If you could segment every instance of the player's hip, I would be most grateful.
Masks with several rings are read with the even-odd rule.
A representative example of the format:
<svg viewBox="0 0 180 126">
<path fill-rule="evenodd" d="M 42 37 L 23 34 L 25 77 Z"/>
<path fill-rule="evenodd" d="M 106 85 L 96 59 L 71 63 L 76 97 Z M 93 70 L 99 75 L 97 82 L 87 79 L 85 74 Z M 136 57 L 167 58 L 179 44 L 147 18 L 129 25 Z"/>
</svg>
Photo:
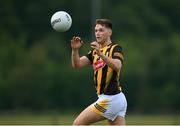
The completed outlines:
<svg viewBox="0 0 180 126">
<path fill-rule="evenodd" d="M 102 94 L 98 96 L 98 100 L 92 104 L 92 111 L 96 112 L 96 113 L 101 115 L 109 119 L 114 120 L 118 115 L 124 117 L 126 112 L 127 107 L 127 103 L 125 95 L 121 92 L 115 95 L 108 95 Z"/>
</svg>

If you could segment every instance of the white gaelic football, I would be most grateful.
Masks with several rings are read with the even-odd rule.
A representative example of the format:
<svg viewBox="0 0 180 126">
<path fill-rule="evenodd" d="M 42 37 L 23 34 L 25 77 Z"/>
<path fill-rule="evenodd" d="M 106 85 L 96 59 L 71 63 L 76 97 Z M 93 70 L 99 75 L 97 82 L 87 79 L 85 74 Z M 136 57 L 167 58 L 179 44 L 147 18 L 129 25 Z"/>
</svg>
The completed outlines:
<svg viewBox="0 0 180 126">
<path fill-rule="evenodd" d="M 67 12 L 63 11 L 59 11 L 55 13 L 54 13 L 51 18 L 51 24 L 54 30 L 55 28 L 55 30 L 60 32 L 64 32 L 68 30 L 69 30 L 70 26 L 71 28 L 72 22 L 72 18 L 71 17 Z"/>
</svg>

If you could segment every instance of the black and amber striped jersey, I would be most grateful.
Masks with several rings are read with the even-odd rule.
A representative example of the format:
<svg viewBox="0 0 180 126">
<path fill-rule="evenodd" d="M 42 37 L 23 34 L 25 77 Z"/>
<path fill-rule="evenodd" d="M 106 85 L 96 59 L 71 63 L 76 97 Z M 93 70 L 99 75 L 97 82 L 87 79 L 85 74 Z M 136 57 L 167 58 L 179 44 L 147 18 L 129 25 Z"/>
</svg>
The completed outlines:
<svg viewBox="0 0 180 126">
<path fill-rule="evenodd" d="M 118 93 L 121 92 L 121 87 L 119 86 L 120 72 L 120 71 L 117 72 L 108 66 L 96 53 L 94 49 L 90 51 L 86 56 L 90 61 L 93 67 L 94 71 L 94 81 L 97 92 L 97 95 L 104 94 L 109 95 L 113 95 Z M 110 43 L 110 44 L 100 49 L 103 54 L 111 58 L 115 59 L 119 59 L 123 64 L 123 54 L 121 46 L 118 46 L 120 45 L 114 43 Z"/>
</svg>

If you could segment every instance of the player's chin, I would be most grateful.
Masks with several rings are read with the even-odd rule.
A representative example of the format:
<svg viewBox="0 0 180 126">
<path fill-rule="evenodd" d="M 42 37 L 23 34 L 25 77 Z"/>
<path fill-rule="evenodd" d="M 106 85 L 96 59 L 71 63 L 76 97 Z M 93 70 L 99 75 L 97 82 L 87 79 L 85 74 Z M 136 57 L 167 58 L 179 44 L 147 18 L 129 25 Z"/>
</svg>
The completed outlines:
<svg viewBox="0 0 180 126">
<path fill-rule="evenodd" d="M 103 42 L 99 40 L 99 41 L 96 42 L 99 44 L 101 44 Z"/>
<path fill-rule="evenodd" d="M 101 43 L 102 40 L 100 39 L 96 39 L 97 44 L 98 43 Z"/>
</svg>

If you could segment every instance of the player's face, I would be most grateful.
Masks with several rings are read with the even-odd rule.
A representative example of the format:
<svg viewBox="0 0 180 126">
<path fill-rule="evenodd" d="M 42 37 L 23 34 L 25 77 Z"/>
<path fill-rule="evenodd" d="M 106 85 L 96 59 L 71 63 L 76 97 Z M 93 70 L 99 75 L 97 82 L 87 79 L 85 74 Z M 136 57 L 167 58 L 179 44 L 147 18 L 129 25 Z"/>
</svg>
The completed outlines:
<svg viewBox="0 0 180 126">
<path fill-rule="evenodd" d="M 106 40 L 107 42 L 110 37 L 112 33 L 111 29 L 107 28 L 104 26 L 100 24 L 97 24 L 95 27 L 95 31 L 96 41 L 101 44 L 102 43 L 106 42 Z"/>
</svg>

